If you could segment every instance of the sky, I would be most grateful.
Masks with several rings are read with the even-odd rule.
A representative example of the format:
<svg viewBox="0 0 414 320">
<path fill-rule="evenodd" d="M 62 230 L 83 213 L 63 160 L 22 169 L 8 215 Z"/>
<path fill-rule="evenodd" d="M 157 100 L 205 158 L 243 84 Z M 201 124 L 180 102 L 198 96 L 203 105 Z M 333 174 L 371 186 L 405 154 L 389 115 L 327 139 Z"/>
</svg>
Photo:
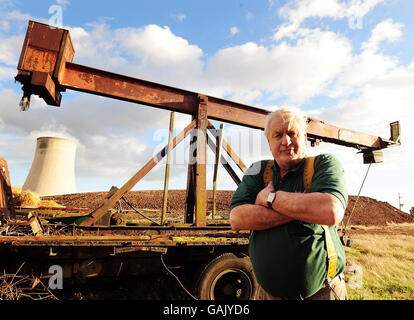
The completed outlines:
<svg viewBox="0 0 414 320">
<path fill-rule="evenodd" d="M 68 90 L 62 93 L 61 107 L 48 106 L 39 97 L 32 96 L 29 111 L 20 111 L 19 104 L 22 94 L 21 85 L 13 81 L 29 19 L 69 30 L 75 49 L 74 62 L 80 64 L 250 105 L 271 111 L 287 106 L 299 108 L 306 114 L 337 126 L 390 139 L 389 122 L 400 121 L 402 145 L 384 150 L 384 162 L 372 165 L 362 188 L 362 183 L 368 167 L 356 149 L 324 143 L 307 151 L 311 155 L 327 152 L 337 155 L 344 168 L 350 195 L 361 195 L 387 202 L 408 212 L 414 205 L 414 110 L 414 23 L 412 18 L 414 0 L 256 0 L 194 1 L 188 0 L 160 1 L 93 1 L 66 0 L 46 1 L 0 0 L 0 156 L 8 161 L 12 185 L 22 187 L 31 167 L 38 137 L 51 136 L 67 138 L 77 143 L 75 168 L 77 192 L 107 191 L 113 186 L 120 187 L 167 143 L 170 112 L 150 107 Z M 223 136 L 246 164 L 271 157 L 261 131 L 225 123 Z M 188 144 L 181 144 L 172 152 L 169 189 L 186 189 Z M 164 158 L 133 190 L 163 189 L 166 162 Z M 219 167 L 218 189 L 235 190 L 236 186 L 224 169 Z M 189 116 L 175 113 L 174 134 L 178 134 L 191 120 Z M 209 151 L 207 161 L 208 167 L 207 188 L 212 189 L 214 155 Z"/>
</svg>

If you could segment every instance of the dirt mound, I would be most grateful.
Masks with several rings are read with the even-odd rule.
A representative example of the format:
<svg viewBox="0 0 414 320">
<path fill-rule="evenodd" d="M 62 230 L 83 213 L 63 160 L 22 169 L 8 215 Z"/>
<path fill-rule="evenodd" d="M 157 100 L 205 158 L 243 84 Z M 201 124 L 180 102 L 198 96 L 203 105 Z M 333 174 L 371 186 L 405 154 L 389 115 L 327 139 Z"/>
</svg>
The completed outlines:
<svg viewBox="0 0 414 320">
<path fill-rule="evenodd" d="M 399 223 L 410 222 L 414 223 L 414 217 L 394 207 L 388 203 L 380 201 L 367 197 L 359 197 L 358 201 L 352 214 L 349 225 L 385 225 L 388 223 Z M 95 209 L 102 203 L 108 192 L 92 192 L 90 193 L 83 193 L 71 194 L 49 197 L 43 197 L 44 200 L 54 200 L 58 203 L 66 207 Z M 148 209 L 161 210 L 163 197 L 163 190 L 152 190 L 148 191 L 130 191 L 124 197 L 138 209 Z M 169 190 L 168 195 L 168 200 L 167 211 L 174 213 L 181 213 L 185 211 L 186 190 Z M 217 191 L 216 210 L 218 214 L 229 214 L 229 205 L 234 191 Z M 348 206 L 345 213 L 344 222 L 346 223 L 355 204 L 356 196 L 349 196 Z M 212 204 L 212 191 L 208 191 L 208 211 L 211 212 Z"/>
<path fill-rule="evenodd" d="M 349 224 L 352 225 L 385 225 L 388 223 L 414 223 L 414 216 L 406 213 L 394 207 L 386 202 L 380 201 L 367 197 L 359 197 L 358 201 L 352 214 Z M 348 204 L 343 221 L 346 223 L 358 197 L 354 196 L 349 196 Z"/>
<path fill-rule="evenodd" d="M 82 193 L 43 197 L 43 199 L 51 199 L 66 207 L 95 209 L 103 202 L 108 192 L 92 192 L 90 193 Z M 163 190 L 149 190 L 147 191 L 130 191 L 124 196 L 128 202 L 138 209 L 146 209 L 161 210 L 163 199 Z M 168 193 L 167 212 L 185 212 L 186 194 L 186 190 L 169 190 Z M 228 215 L 230 202 L 234 191 L 218 191 L 216 197 L 216 212 Z M 208 211 L 211 211 L 213 200 L 212 190 L 207 190 Z"/>
</svg>

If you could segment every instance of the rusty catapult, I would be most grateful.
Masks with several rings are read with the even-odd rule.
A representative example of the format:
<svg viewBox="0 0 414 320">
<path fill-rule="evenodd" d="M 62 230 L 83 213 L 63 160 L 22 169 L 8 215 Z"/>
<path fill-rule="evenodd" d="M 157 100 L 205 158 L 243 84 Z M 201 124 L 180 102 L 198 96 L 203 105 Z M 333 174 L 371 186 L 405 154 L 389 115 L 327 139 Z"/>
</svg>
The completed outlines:
<svg viewBox="0 0 414 320">
<path fill-rule="evenodd" d="M 101 206 L 89 214 L 85 220 L 79 222 L 80 226 L 104 226 L 109 224 L 107 212 L 153 168 L 164 156 L 187 136 L 190 135 L 190 157 L 195 153 L 196 161 L 188 165 L 187 193 L 185 223 L 194 227 L 202 228 L 206 226 L 207 195 L 206 190 L 206 146 L 208 145 L 215 151 L 220 144 L 230 157 L 244 173 L 246 166 L 225 141 L 221 139 L 222 143 L 216 145 L 207 134 L 209 130 L 217 132 L 210 120 L 215 120 L 257 129 L 263 129 L 268 111 L 254 107 L 131 77 L 97 69 L 73 63 L 74 50 L 69 31 L 30 21 L 18 65 L 18 73 L 15 79 L 21 83 L 24 94 L 21 102 L 22 110 L 28 107 L 31 94 L 39 95 L 49 105 L 57 106 L 61 105 L 61 92 L 69 89 L 182 113 L 192 116 L 192 122 L 163 149 L 149 161 L 120 188 L 113 188 Z M 386 139 L 337 127 L 313 118 L 308 118 L 307 136 L 311 143 L 328 142 L 359 149 L 363 153 L 364 163 L 382 162 L 382 149 L 399 144 L 399 123 L 395 122 L 391 124 L 391 139 Z M 223 157 L 219 157 L 225 168 L 236 183 L 240 182 L 237 175 Z M 216 157 L 217 167 L 219 162 Z"/>
</svg>

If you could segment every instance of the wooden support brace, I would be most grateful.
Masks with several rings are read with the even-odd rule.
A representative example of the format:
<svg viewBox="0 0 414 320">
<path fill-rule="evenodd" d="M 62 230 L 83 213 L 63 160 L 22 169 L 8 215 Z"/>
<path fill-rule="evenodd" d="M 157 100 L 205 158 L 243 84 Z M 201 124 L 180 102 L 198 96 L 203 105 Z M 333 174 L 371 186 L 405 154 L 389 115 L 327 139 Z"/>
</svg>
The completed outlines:
<svg viewBox="0 0 414 320">
<path fill-rule="evenodd" d="M 223 147 L 224 148 L 226 152 L 231 158 L 243 173 L 245 173 L 247 169 L 247 167 L 236 153 L 227 142 L 224 138 L 222 141 Z M 208 124 L 208 128 L 211 133 L 215 136 L 216 129 L 215 128 L 211 122 L 209 120 Z"/>
<path fill-rule="evenodd" d="M 195 212 L 196 210 L 195 225 L 198 227 L 202 227 L 206 226 L 207 193 L 206 190 L 206 164 L 207 160 L 206 156 L 207 134 L 207 127 L 208 123 L 207 114 L 208 97 L 199 94 L 199 104 L 197 116 L 197 134 L 196 157 L 195 193 Z"/>
<path fill-rule="evenodd" d="M 223 166 L 226 170 L 237 186 L 238 185 L 242 182 L 236 173 L 224 157 L 223 155 L 220 155 L 220 161 Z M 207 137 L 207 141 L 208 145 L 214 153 L 215 151 L 216 153 L 216 146 L 213 140 L 208 136 Z"/>
<path fill-rule="evenodd" d="M 0 221 L 2 220 L 7 221 L 11 218 L 15 218 L 15 212 L 14 208 L 12 192 L 9 172 L 6 160 L 4 158 L 0 158 Z"/>
<path fill-rule="evenodd" d="M 196 130 L 193 130 L 190 135 L 188 164 L 187 177 L 186 201 L 185 212 L 185 217 L 184 222 L 187 224 L 193 224 L 194 220 L 195 196 L 195 166 L 196 156 L 195 158 L 197 136 L 196 134 Z M 192 119 L 194 122 L 197 118 L 193 115 Z"/>
<path fill-rule="evenodd" d="M 220 128 L 219 133 L 216 137 L 216 146 L 214 170 L 213 179 L 213 200 L 212 219 L 216 218 L 215 217 L 216 209 L 216 199 L 217 183 L 219 167 L 221 156 L 221 152 L 223 137 L 223 124 L 220 124 Z"/>
<path fill-rule="evenodd" d="M 130 191 L 157 163 L 167 154 L 168 144 L 151 159 L 132 177 L 119 189 L 108 198 L 104 200 L 103 204 L 98 208 L 92 212 L 86 217 L 79 218 L 78 223 L 82 226 L 92 226 L 102 217 L 106 214 L 108 210 L 112 208 L 116 202 L 122 198 L 126 192 Z M 196 122 L 192 121 L 181 133 L 174 137 L 171 149 L 174 149 L 178 143 L 179 143 L 196 127 Z"/>
<path fill-rule="evenodd" d="M 172 148 L 173 138 L 173 129 L 175 112 L 171 112 L 170 116 L 169 133 L 167 152 L 166 167 L 165 171 L 164 184 L 163 203 L 161 219 L 161 224 L 164 224 L 166 216 L 168 199 L 168 186 L 169 182 L 170 162 L 170 157 Z"/>
</svg>

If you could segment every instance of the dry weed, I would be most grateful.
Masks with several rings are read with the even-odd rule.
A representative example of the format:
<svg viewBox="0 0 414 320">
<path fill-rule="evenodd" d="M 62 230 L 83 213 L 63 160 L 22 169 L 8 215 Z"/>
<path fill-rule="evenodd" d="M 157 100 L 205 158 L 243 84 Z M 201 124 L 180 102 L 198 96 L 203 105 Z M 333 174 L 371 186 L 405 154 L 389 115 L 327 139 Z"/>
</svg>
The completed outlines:
<svg viewBox="0 0 414 320">
<path fill-rule="evenodd" d="M 414 236 L 403 234 L 398 234 L 398 230 L 404 227 L 413 228 L 413 224 L 394 224 L 389 227 L 395 229 L 396 233 L 386 234 L 372 234 L 366 233 L 353 236 L 353 244 L 351 248 L 346 248 L 348 264 L 362 267 L 362 274 L 363 284 L 362 288 L 356 290 L 350 289 L 350 295 L 352 299 L 400 299 L 414 300 Z"/>
<path fill-rule="evenodd" d="M 22 191 L 21 188 L 17 187 L 12 187 L 13 197 L 13 202 L 15 206 L 30 207 L 64 207 L 56 202 L 57 201 L 51 200 L 42 200 L 40 196 L 36 193 L 29 190 Z"/>
</svg>

